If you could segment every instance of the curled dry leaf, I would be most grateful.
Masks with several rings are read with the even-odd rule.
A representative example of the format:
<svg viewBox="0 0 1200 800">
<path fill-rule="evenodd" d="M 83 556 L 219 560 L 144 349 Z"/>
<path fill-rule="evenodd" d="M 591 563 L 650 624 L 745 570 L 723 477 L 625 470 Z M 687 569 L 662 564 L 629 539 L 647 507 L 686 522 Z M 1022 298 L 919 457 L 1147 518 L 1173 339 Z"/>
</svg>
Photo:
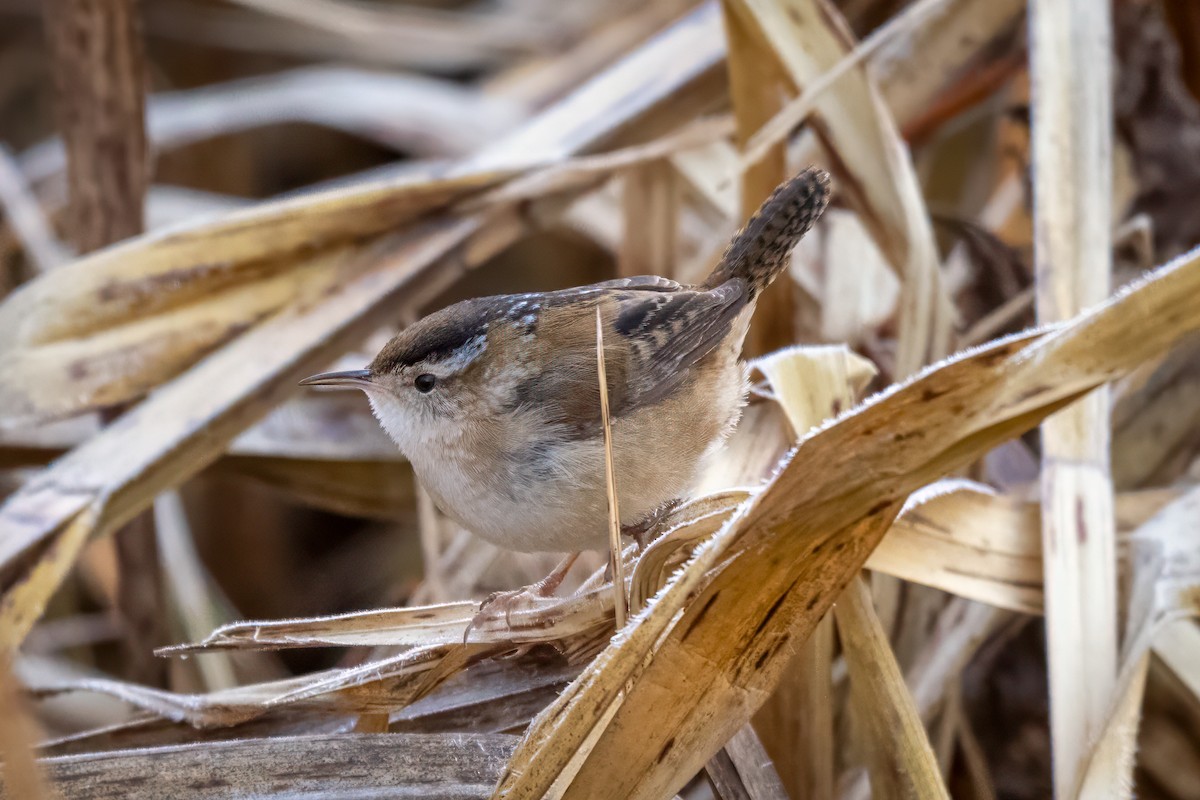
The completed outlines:
<svg viewBox="0 0 1200 800">
<path fill-rule="evenodd" d="M 1030 613 L 1040 613 L 1042 601 L 1042 566 L 1038 504 L 997 493 L 989 487 L 965 480 L 945 480 L 926 487 L 911 495 L 908 505 L 867 562 L 868 568 L 995 606 Z"/>
</svg>

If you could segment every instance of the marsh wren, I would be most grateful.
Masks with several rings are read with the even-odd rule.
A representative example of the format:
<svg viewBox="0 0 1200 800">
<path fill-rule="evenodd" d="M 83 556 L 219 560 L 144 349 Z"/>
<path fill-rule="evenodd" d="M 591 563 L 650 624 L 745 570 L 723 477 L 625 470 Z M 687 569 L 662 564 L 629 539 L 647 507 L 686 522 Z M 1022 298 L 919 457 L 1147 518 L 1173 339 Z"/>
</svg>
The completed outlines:
<svg viewBox="0 0 1200 800">
<path fill-rule="evenodd" d="M 822 214 L 829 197 L 829 175 L 812 167 L 780 186 L 731 242 L 716 268 L 701 285 L 688 286 L 655 276 L 624 278 L 561 291 L 479 298 L 456 303 L 405 328 L 384 347 L 366 369 L 315 375 L 301 384 L 355 387 L 364 391 L 378 420 L 412 465 L 423 486 L 446 515 L 483 538 L 509 550 L 566 552 L 607 547 L 606 473 L 598 382 L 596 310 L 601 314 L 619 510 L 623 526 L 636 526 L 669 502 L 682 499 L 695 484 L 706 457 L 719 447 L 739 418 L 748 390 L 747 370 L 738 357 L 758 295 L 785 269 L 791 249 Z"/>
</svg>

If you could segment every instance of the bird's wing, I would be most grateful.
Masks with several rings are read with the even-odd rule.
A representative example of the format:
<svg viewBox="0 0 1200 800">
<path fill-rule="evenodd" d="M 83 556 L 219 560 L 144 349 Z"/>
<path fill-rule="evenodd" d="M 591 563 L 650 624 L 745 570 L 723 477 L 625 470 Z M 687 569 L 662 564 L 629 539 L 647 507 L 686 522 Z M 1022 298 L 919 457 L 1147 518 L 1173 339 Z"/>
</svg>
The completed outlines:
<svg viewBox="0 0 1200 800">
<path fill-rule="evenodd" d="M 743 281 L 734 280 L 710 290 L 670 288 L 656 284 L 653 288 L 607 291 L 596 305 L 580 305 L 570 314 L 543 318 L 537 344 L 542 347 L 537 374 L 522 382 L 515 394 L 520 404 L 539 409 L 546 423 L 561 425 L 579 439 L 599 435 L 600 425 L 596 353 L 595 307 L 599 306 L 604 324 L 605 359 L 610 412 L 616 419 L 664 398 L 688 376 L 691 367 L 716 348 L 727 335 L 738 312 L 746 306 L 747 298 Z"/>
<path fill-rule="evenodd" d="M 660 400 L 683 381 L 692 366 L 714 350 L 728 335 L 735 318 L 748 302 L 746 287 L 741 280 L 733 280 L 711 290 L 684 290 L 673 292 L 638 292 L 636 296 L 618 299 L 618 310 L 612 321 L 613 332 L 622 339 L 629 356 L 625 369 L 626 389 L 621 407 L 612 406 L 617 416 Z"/>
</svg>

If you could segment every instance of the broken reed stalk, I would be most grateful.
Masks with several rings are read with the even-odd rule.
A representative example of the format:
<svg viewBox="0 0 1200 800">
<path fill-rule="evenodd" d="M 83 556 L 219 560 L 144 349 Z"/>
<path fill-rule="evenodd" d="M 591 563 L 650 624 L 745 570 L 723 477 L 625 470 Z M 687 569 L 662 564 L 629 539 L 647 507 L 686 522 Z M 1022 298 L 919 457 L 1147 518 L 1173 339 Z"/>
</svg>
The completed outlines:
<svg viewBox="0 0 1200 800">
<path fill-rule="evenodd" d="M 1100 738 L 1115 687 L 1117 668 L 1117 624 L 1115 531 L 1110 463 L 1110 392 L 1103 386 L 1042 424 L 1042 525 L 1053 772 L 1056 797 L 1072 797 L 1091 744 Z M 1048 324 L 1069 318 L 1109 297 L 1111 276 L 1112 118 L 1110 60 L 1111 25 L 1108 6 L 1083 0 L 1040 0 L 1031 6 L 1032 142 L 1037 321 Z"/>
<path fill-rule="evenodd" d="M 854 578 L 840 596 L 833 609 L 849 673 L 852 703 L 856 713 L 856 721 L 865 728 L 866 754 L 873 792 L 876 796 L 942 798 L 950 797 L 918 710 L 873 604 L 870 589 L 860 574 Z"/>
<path fill-rule="evenodd" d="M 97 250 L 145 232 L 145 200 L 150 181 L 145 105 L 147 73 L 139 5 L 133 0 L 51 0 L 43 9 L 52 61 L 61 131 L 67 158 L 68 184 L 68 234 L 80 253 Z M 122 639 L 126 660 L 140 682 L 160 686 L 167 685 L 166 665 L 150 654 L 153 648 L 169 639 L 162 601 L 164 594 L 152 514 L 147 512 L 133 519 L 102 547 L 113 549 L 118 568 L 115 604 L 130 634 Z M 120 407 L 106 409 L 102 415 L 107 425 L 121 413 Z"/>
<path fill-rule="evenodd" d="M 597 359 L 600 405 L 604 444 L 606 485 L 609 517 L 610 564 L 613 580 L 615 623 L 618 630 L 624 627 L 627 616 L 627 600 L 625 594 L 624 568 L 622 558 L 620 521 L 612 443 L 612 435 L 608 401 L 601 312 L 598 306 L 596 312 L 596 327 Z"/>
</svg>

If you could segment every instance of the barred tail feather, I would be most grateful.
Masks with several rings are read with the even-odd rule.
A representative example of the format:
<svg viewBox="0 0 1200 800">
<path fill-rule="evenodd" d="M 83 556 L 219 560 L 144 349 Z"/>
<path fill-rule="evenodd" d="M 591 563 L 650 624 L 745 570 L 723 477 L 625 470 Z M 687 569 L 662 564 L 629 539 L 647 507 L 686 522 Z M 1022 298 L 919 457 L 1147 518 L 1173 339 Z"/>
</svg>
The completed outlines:
<svg viewBox="0 0 1200 800">
<path fill-rule="evenodd" d="M 720 262 L 704 284 L 711 289 L 735 278 L 740 278 L 747 283 L 751 300 L 767 287 L 786 266 L 789 253 L 821 216 L 830 198 L 830 180 L 827 172 L 811 167 L 778 187 L 730 243 Z"/>
</svg>

